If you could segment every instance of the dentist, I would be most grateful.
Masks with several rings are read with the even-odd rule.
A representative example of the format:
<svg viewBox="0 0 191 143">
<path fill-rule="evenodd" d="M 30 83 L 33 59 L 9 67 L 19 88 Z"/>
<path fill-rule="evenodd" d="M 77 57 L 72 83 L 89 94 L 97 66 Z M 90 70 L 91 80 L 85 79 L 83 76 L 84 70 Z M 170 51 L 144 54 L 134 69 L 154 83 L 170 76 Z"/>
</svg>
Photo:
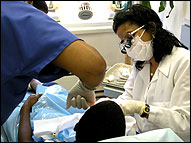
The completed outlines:
<svg viewBox="0 0 191 143">
<path fill-rule="evenodd" d="M 124 115 L 134 115 L 140 133 L 152 130 L 166 128 L 170 128 L 180 137 L 185 141 L 190 141 L 190 52 L 172 33 L 162 28 L 163 25 L 155 11 L 142 5 L 136 4 L 124 11 L 117 12 L 113 20 L 113 30 L 121 40 L 120 45 L 120 49 L 123 54 L 128 54 L 133 60 L 133 69 L 131 74 L 124 86 L 125 92 L 115 100 L 119 104 L 123 111 Z"/>
</svg>

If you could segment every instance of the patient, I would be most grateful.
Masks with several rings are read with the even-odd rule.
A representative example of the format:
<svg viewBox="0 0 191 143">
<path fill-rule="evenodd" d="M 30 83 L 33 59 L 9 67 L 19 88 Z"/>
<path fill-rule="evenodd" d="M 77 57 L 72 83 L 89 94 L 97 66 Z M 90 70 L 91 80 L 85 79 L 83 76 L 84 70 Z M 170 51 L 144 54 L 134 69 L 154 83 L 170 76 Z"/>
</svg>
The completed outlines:
<svg viewBox="0 0 191 143">
<path fill-rule="evenodd" d="M 169 141 L 173 142 L 181 141 L 179 137 L 172 131 L 170 132 L 166 129 L 153 131 L 149 133 L 144 133 L 137 135 L 127 134 L 130 136 L 125 136 L 124 127 L 126 130 L 132 128 L 128 126 L 130 120 L 126 120 L 126 126 L 125 128 L 124 117 L 118 105 L 111 101 L 107 101 L 99 102 L 95 105 L 86 110 L 82 110 L 75 108 L 70 107 L 69 109 L 66 109 L 66 100 L 68 92 L 64 88 L 59 85 L 55 83 L 42 83 L 34 79 L 31 83 L 31 88 L 36 90 L 36 92 L 28 92 L 23 100 L 15 109 L 9 118 L 3 126 L 9 142 L 36 141 L 34 142 L 58 141 L 54 139 L 58 139 L 59 141 L 72 142 L 83 142 L 87 141 L 93 142 L 102 140 L 106 141 L 111 138 L 118 142 L 122 139 L 122 141 L 138 142 L 141 141 L 145 142 L 156 141 Z M 63 120 L 62 121 L 67 127 L 64 126 L 61 131 L 57 132 L 56 137 L 49 136 L 50 140 L 43 138 L 44 135 L 41 129 L 44 131 L 49 131 L 52 133 L 56 133 L 51 128 L 55 126 L 50 126 L 51 122 L 44 122 L 50 119 L 51 120 L 58 119 L 60 116 Z M 78 118 L 74 118 L 76 113 Z M 60 123 L 56 123 L 56 125 L 60 125 Z M 41 135 L 37 134 L 37 130 Z M 51 130 L 47 130 L 46 126 L 47 127 Z M 18 133 L 19 135 L 19 141 L 18 138 Z M 67 118 L 68 120 L 64 120 Z M 119 136 L 123 136 L 122 138 Z M 119 137 L 121 138 L 114 138 Z M 43 95 L 41 93 L 42 91 Z"/>
<path fill-rule="evenodd" d="M 76 132 L 76 142 L 80 142 L 89 141 L 94 142 L 99 141 L 105 139 L 122 136 L 126 135 L 125 134 L 125 119 L 122 111 L 120 107 L 115 102 L 111 101 L 103 101 L 89 108 L 84 114 L 76 125 L 74 129 Z M 30 115 L 31 109 L 34 104 L 38 102 L 38 99 L 43 95 L 41 94 L 33 94 L 28 97 L 28 98 L 24 103 L 20 111 L 20 119 L 18 135 L 18 141 L 21 142 L 30 141 L 34 141 L 32 137 L 33 133 L 31 126 L 30 119 Z M 36 89 L 38 85 L 42 85 L 42 83 L 37 80 L 33 79 L 30 84 L 32 89 L 36 90 Z M 53 83 L 43 84 L 49 86 L 55 84 Z"/>
<path fill-rule="evenodd" d="M 76 125 L 74 129 L 76 132 L 76 142 L 95 142 L 106 139 L 123 136 L 125 135 L 125 119 L 122 111 L 118 104 L 112 101 L 103 101 L 89 108 L 81 118 L 77 124 Z"/>
</svg>

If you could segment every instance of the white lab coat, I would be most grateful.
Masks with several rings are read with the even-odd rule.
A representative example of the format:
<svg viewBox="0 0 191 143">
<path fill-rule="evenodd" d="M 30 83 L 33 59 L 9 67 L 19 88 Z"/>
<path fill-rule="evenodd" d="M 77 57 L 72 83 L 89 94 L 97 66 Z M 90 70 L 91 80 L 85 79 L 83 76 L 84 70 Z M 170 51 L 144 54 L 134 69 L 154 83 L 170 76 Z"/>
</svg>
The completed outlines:
<svg viewBox="0 0 191 143">
<path fill-rule="evenodd" d="M 135 114 L 135 118 L 138 126 L 142 132 L 163 128 L 170 128 L 180 137 L 185 141 L 190 141 L 190 51 L 183 49 L 185 48 L 180 48 L 174 47 L 171 55 L 166 56 L 160 63 L 150 83 L 150 64 L 145 64 L 144 68 L 139 72 L 133 65 L 133 70 L 131 75 L 124 86 L 125 92 L 116 99 L 118 100 L 131 99 L 135 100 L 144 101 L 150 105 L 150 114 L 148 119 L 143 119 L 137 114 Z"/>
</svg>

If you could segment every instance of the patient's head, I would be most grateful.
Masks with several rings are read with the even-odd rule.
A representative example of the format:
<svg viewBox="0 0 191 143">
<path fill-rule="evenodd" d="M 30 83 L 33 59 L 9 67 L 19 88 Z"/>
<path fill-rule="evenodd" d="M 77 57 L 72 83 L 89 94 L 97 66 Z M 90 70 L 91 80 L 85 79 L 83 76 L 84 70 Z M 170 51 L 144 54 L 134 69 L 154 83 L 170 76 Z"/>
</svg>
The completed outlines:
<svg viewBox="0 0 191 143">
<path fill-rule="evenodd" d="M 119 105 L 112 101 L 103 101 L 91 107 L 85 113 L 76 125 L 74 129 L 76 132 L 76 142 L 84 142 L 86 141 L 93 142 L 115 137 L 124 136 L 125 134 L 125 118 L 121 109 L 119 106 Z"/>
</svg>

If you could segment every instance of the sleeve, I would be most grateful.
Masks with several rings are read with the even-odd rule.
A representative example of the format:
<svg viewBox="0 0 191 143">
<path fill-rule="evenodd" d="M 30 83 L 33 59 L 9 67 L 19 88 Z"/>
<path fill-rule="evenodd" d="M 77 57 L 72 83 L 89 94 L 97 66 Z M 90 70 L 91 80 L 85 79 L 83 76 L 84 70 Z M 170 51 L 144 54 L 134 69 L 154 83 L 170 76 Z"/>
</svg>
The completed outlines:
<svg viewBox="0 0 191 143">
<path fill-rule="evenodd" d="M 58 23 L 52 19 L 47 15 L 39 10 L 28 4 L 24 2 L 6 2 L 8 3 L 4 9 L 6 11 L 5 18 L 6 18 L 3 24 L 3 29 L 6 33 L 3 39 L 4 43 L 6 43 L 7 50 L 12 52 L 4 52 L 8 55 L 4 55 L 10 58 L 10 61 L 7 62 L 10 64 L 10 70 L 18 69 L 19 74 L 28 76 L 32 76 L 38 79 L 43 82 L 46 82 L 54 80 L 69 72 L 59 68 L 51 65 L 49 68 L 49 64 L 69 45 L 73 42 L 77 40 L 82 40 L 77 37 Z M 15 60 L 14 65 L 11 61 L 13 59 Z M 43 68 L 45 71 L 41 72 Z"/>
<path fill-rule="evenodd" d="M 137 71 L 135 65 L 133 65 L 133 69 L 130 76 L 129 77 L 126 82 L 124 86 L 125 91 L 124 91 L 122 95 L 121 95 L 117 98 L 118 102 L 120 100 L 126 100 L 134 98 L 133 97 L 133 96 L 132 93 L 133 95 L 134 80 L 137 74 Z"/>
<path fill-rule="evenodd" d="M 174 75 L 174 88 L 171 97 L 169 108 L 159 107 L 155 106 L 151 106 L 150 114 L 148 120 L 150 122 L 155 125 L 160 127 L 161 128 L 170 128 L 179 136 L 185 141 L 191 140 L 190 139 L 190 61 L 189 59 L 187 60 L 182 60 L 183 62 L 176 63 L 177 67 L 177 68 Z"/>
<path fill-rule="evenodd" d="M 47 15 L 33 6 L 22 1 L 2 1 L 1 4 L 1 90 L 1 125 L 5 122 L 11 113 L 14 109 L 22 100 L 26 92 L 28 85 L 32 78 L 36 78 L 43 82 L 47 82 L 55 80 L 69 73 L 70 72 L 50 64 L 68 45 L 77 40 L 81 40 L 66 29 Z"/>
</svg>

